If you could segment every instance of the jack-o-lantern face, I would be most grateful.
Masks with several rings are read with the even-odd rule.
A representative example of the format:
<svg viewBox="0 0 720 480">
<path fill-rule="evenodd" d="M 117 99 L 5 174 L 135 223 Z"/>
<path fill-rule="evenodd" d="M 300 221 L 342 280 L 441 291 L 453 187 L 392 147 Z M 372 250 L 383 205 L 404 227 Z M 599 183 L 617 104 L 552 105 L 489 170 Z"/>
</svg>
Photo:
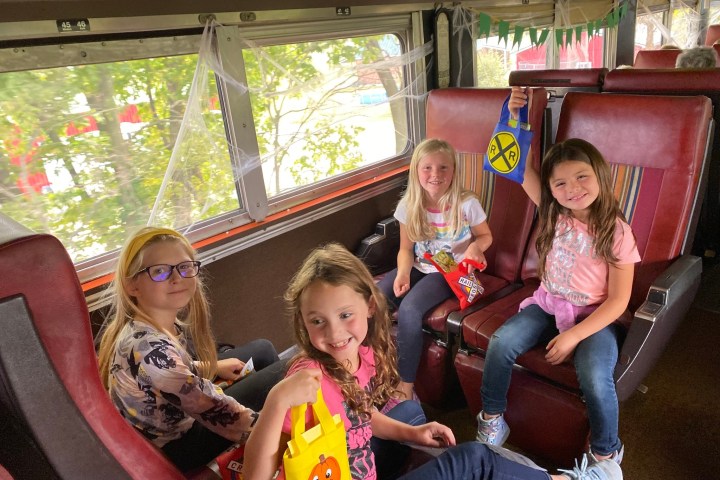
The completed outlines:
<svg viewBox="0 0 720 480">
<path fill-rule="evenodd" d="M 320 455 L 318 464 L 314 466 L 309 477 L 309 480 L 341 480 L 340 466 L 337 460 L 333 457 L 325 457 L 324 455 Z"/>
</svg>

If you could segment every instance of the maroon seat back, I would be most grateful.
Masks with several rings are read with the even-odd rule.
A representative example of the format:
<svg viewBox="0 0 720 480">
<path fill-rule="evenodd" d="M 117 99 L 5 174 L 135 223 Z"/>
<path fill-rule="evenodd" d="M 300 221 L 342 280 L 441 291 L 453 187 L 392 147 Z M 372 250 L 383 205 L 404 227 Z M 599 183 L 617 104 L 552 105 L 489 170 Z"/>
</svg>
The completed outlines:
<svg viewBox="0 0 720 480">
<path fill-rule="evenodd" d="M 720 24 L 716 24 L 714 25 L 709 25 L 707 29 L 706 34 L 704 45 L 706 46 L 710 46 L 714 45 L 716 41 L 720 40 Z"/>
<path fill-rule="evenodd" d="M 510 283 L 519 281 L 521 266 L 525 245 L 522 241 L 505 241 L 509 239 L 526 239 L 530 231 L 535 209 L 520 185 L 482 169 L 483 157 L 499 119 L 501 108 L 511 90 L 505 89 L 446 88 L 431 91 L 427 101 L 426 138 L 442 138 L 452 144 L 460 158 L 464 187 L 476 191 L 481 197 L 483 206 L 488 216 L 488 221 L 494 240 L 492 245 L 485 254 L 489 264 L 484 273 L 500 278 Z M 546 95 L 544 89 L 533 89 L 530 95 L 529 121 L 535 133 L 532 142 L 532 161 L 538 166 L 542 153 L 542 138 L 543 116 L 546 104 Z"/>
<path fill-rule="evenodd" d="M 648 69 L 675 68 L 675 64 L 677 57 L 683 51 L 679 49 L 659 49 L 657 50 L 640 50 L 636 55 L 633 67 L 637 69 Z"/>
<path fill-rule="evenodd" d="M 32 478 L 45 467 L 61 478 L 139 478 L 172 479 L 184 478 L 174 466 L 119 415 L 100 380 L 87 307 L 73 264 L 62 244 L 50 235 L 33 233 L 0 214 L 0 271 L 4 272 L 0 286 L 0 357 L 0 416 L 11 423 L 17 435 L 3 443 L 13 443 L 15 450 L 11 458 L 0 458 L 0 462 L 18 478 Z"/>
<path fill-rule="evenodd" d="M 636 267 L 629 310 L 622 323 L 630 326 L 615 369 L 616 390 L 620 401 L 628 398 L 652 368 L 678 325 L 687 312 L 700 282 L 700 262 L 697 257 L 681 256 L 689 242 L 702 198 L 700 186 L 705 173 L 709 131 L 712 127 L 710 100 L 704 97 L 617 95 L 570 92 L 565 99 L 558 129 L 558 142 L 575 136 L 593 143 L 611 165 L 616 196 L 636 236 L 641 261 Z M 572 362 L 551 367 L 546 361 L 544 346 L 539 346 L 518 357 L 509 391 L 506 418 L 511 428 L 510 443 L 522 449 L 562 465 L 585 450 L 589 428 L 586 407 L 583 403 Z M 455 365 L 466 397 L 473 413 L 481 408 L 479 392 L 485 366 L 484 353 L 494 332 L 517 311 L 520 302 L 532 294 L 539 282 L 536 276 L 538 260 L 536 250 L 530 246 L 523 270 L 524 287 L 466 318 L 462 326 L 463 345 L 455 358 Z"/>
<path fill-rule="evenodd" d="M 713 115 L 716 126 L 720 120 L 720 68 L 707 69 L 613 70 L 607 75 L 603 92 L 657 95 L 679 95 L 686 96 L 703 95 L 711 99 L 713 107 Z M 720 129 L 715 128 L 709 162 L 705 200 L 701 212 L 697 231 L 698 235 L 694 244 L 693 253 L 700 256 L 714 252 L 720 252 Z"/>
<path fill-rule="evenodd" d="M 509 78 L 509 86 L 544 87 L 548 93 L 548 106 L 551 112 L 551 128 L 548 128 L 548 144 L 554 142 L 558 121 L 563 99 L 568 92 L 574 91 L 597 92 L 601 91 L 605 75 L 609 72 L 607 68 L 594 68 L 590 69 L 563 69 L 535 70 L 516 70 L 511 72 Z"/>
</svg>

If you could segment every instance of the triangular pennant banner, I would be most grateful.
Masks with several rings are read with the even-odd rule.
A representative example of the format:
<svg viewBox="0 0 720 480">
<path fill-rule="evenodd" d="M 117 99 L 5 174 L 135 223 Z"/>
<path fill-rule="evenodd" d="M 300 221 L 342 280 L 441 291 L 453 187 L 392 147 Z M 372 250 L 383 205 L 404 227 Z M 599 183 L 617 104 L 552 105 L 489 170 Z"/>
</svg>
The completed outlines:
<svg viewBox="0 0 720 480">
<path fill-rule="evenodd" d="M 524 26 L 516 25 L 514 29 L 513 48 L 521 43 L 525 27 Z"/>
<path fill-rule="evenodd" d="M 568 28 L 567 30 L 566 28 L 565 45 L 567 46 L 572 44 L 573 30 L 572 28 Z"/>
<path fill-rule="evenodd" d="M 582 38 L 582 36 L 583 26 L 581 25 L 575 27 L 575 39 L 576 43 L 577 43 L 581 42 Z"/>
<path fill-rule="evenodd" d="M 478 18 L 478 38 L 482 38 L 484 34 L 486 38 L 489 36 L 491 28 L 491 17 L 488 15 L 483 13 L 479 13 Z"/>
<path fill-rule="evenodd" d="M 603 19 L 597 19 L 595 23 L 595 32 L 599 34 L 600 32 L 604 27 Z"/>
<path fill-rule="evenodd" d="M 593 22 L 588 22 L 587 25 L 588 39 L 592 38 L 594 34 L 594 28 L 595 26 Z"/>
<path fill-rule="evenodd" d="M 628 8 L 628 1 L 625 1 L 620 8 L 620 11 L 619 18 L 622 19 L 626 16 Z"/>
<path fill-rule="evenodd" d="M 561 48 L 563 47 L 563 36 L 564 32 L 562 29 L 558 28 L 555 31 L 555 40 L 558 47 Z"/>
<path fill-rule="evenodd" d="M 532 27 L 531 26 L 528 30 L 530 40 L 533 46 L 538 46 L 537 29 Z"/>
<path fill-rule="evenodd" d="M 542 31 L 539 39 L 538 40 L 538 44 L 541 45 L 545 44 L 549 35 L 550 31 L 547 29 L 543 29 L 543 31 Z"/>
<path fill-rule="evenodd" d="M 498 33 L 499 39 L 498 41 L 502 40 L 501 39 L 505 41 L 505 45 L 507 46 L 510 25 L 508 22 L 500 20 L 498 24 Z"/>
<path fill-rule="evenodd" d="M 608 28 L 613 28 L 617 25 L 615 13 L 618 11 L 614 11 L 609 13 L 606 17 Z"/>
</svg>

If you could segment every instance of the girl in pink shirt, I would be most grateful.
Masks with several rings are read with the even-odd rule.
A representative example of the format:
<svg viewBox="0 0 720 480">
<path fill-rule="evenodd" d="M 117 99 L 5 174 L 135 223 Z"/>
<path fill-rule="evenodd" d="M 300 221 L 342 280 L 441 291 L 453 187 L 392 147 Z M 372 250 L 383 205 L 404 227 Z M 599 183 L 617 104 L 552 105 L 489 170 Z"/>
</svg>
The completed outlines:
<svg viewBox="0 0 720 480">
<path fill-rule="evenodd" d="M 580 139 L 570 139 L 554 146 L 545 156 L 539 175 L 528 161 L 523 187 L 539 209 L 539 233 L 536 245 L 539 256 L 538 274 L 542 284 L 532 297 L 520 303 L 520 311 L 495 332 L 489 344 L 481 391 L 484 409 L 478 415 L 478 441 L 501 446 L 509 434 L 509 429 L 503 418 L 513 365 L 517 357 L 539 344 L 546 344 L 546 360 L 554 366 L 573 356 L 580 387 L 586 402 L 591 430 L 591 451 L 597 460 L 611 458 L 620 463 L 624 449 L 618 437 L 618 403 L 613 376 L 618 354 L 618 330 L 614 322 L 626 310 L 630 297 L 635 265 L 640 259 L 634 236 L 615 199 L 610 168 L 594 145 Z M 526 104 L 526 96 L 522 88 L 514 86 L 509 105 L 514 112 Z"/>
</svg>

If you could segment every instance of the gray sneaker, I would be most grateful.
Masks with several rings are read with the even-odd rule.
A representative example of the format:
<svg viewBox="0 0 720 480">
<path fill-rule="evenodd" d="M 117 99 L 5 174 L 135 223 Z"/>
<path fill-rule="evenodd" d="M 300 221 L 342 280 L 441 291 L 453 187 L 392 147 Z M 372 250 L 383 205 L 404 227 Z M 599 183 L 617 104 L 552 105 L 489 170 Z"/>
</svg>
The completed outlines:
<svg viewBox="0 0 720 480">
<path fill-rule="evenodd" d="M 589 455 L 584 455 L 579 466 L 576 459 L 575 466 L 572 470 L 558 470 L 570 480 L 623 480 L 623 475 L 620 466 L 613 459 L 606 459 L 589 465 Z"/>
<path fill-rule="evenodd" d="M 621 444 L 621 447 L 610 456 L 610 459 L 619 465 L 620 465 L 623 459 L 624 453 L 624 444 Z M 599 461 L 596 458 L 591 449 L 589 449 L 589 460 L 590 465 Z"/>
<path fill-rule="evenodd" d="M 482 410 L 477 416 L 478 427 L 477 430 L 476 441 L 487 444 L 502 446 L 509 436 L 510 430 L 502 414 L 491 420 L 486 420 L 482 417 L 483 413 Z"/>
</svg>

